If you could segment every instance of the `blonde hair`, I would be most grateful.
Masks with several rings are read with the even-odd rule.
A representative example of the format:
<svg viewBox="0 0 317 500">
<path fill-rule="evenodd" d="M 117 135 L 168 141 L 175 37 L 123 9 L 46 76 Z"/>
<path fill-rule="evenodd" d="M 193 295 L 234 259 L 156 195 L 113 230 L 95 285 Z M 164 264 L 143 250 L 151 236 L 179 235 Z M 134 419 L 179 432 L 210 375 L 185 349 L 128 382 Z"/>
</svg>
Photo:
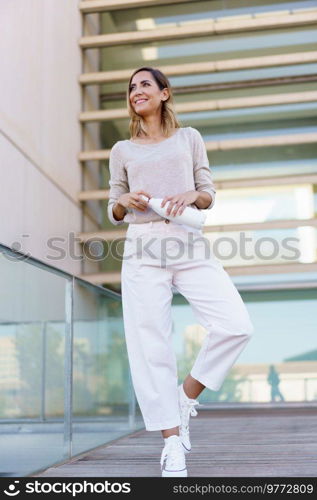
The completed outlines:
<svg viewBox="0 0 317 500">
<path fill-rule="evenodd" d="M 150 67 L 141 67 L 134 71 L 129 80 L 127 92 L 127 105 L 130 118 L 129 127 L 129 131 L 132 138 L 139 137 L 141 134 L 148 135 L 144 128 L 144 119 L 134 111 L 130 101 L 130 87 L 133 76 L 140 71 L 150 71 L 160 90 L 168 88 L 169 92 L 169 96 L 166 101 L 162 101 L 161 112 L 161 124 L 163 135 L 169 137 L 175 128 L 180 128 L 181 125 L 176 116 L 174 108 L 172 88 L 168 79 L 159 69 Z"/>
</svg>

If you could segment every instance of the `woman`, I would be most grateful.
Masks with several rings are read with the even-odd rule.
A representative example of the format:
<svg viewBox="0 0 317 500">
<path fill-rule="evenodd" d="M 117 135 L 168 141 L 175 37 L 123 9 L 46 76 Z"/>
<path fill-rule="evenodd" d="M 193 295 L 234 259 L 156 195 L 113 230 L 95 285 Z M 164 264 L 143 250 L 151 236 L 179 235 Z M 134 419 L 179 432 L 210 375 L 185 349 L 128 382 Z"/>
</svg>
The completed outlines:
<svg viewBox="0 0 317 500">
<path fill-rule="evenodd" d="M 114 225 L 129 223 L 125 242 L 121 278 L 124 327 L 133 385 L 147 431 L 161 430 L 164 442 L 161 458 L 162 476 L 187 476 L 185 453 L 190 451 L 189 418 L 197 413 L 194 407 L 199 403 L 195 400 L 205 387 L 215 391 L 219 390 L 226 375 L 250 338 L 253 326 L 241 297 L 223 266 L 212 256 L 206 257 L 207 242 L 202 231 L 161 217 L 152 210 L 142 196 L 163 198 L 162 206 L 167 208 L 167 215 L 178 216 L 188 206 L 197 209 L 211 209 L 215 201 L 215 189 L 211 176 L 205 145 L 199 132 L 191 127 L 181 127 L 174 113 L 172 91 L 169 81 L 160 70 L 142 66 L 131 75 L 127 92 L 127 105 L 129 110 L 131 139 L 118 141 L 111 149 L 109 164 L 110 171 L 108 217 Z M 178 388 L 176 360 L 172 345 L 172 320 L 171 315 L 172 285 L 190 302 L 199 322 L 207 329 L 207 334 L 191 372 Z"/>
</svg>

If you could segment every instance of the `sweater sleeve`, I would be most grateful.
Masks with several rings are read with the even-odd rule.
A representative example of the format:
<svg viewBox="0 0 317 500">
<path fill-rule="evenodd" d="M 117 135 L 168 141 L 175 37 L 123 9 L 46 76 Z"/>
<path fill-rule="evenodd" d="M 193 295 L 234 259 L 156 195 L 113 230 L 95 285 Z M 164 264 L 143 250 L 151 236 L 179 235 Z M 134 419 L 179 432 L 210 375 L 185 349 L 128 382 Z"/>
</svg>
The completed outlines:
<svg viewBox="0 0 317 500">
<path fill-rule="evenodd" d="M 194 173 L 195 189 L 198 191 L 203 191 L 211 194 L 212 200 L 210 204 L 206 209 L 211 209 L 215 202 L 216 191 L 215 186 L 213 182 L 211 173 L 206 149 L 204 141 L 200 133 L 197 129 L 190 127 L 192 131 L 193 139 L 193 163 Z"/>
<path fill-rule="evenodd" d="M 109 185 L 110 189 L 109 194 L 109 199 L 108 203 L 107 210 L 108 217 L 111 223 L 115 225 L 120 225 L 124 223 L 124 219 L 120 220 L 116 220 L 113 215 L 113 207 L 116 202 L 121 195 L 125 193 L 129 192 L 129 187 L 126 170 L 123 164 L 122 158 L 119 151 L 118 144 L 117 142 L 112 148 L 110 152 L 109 161 L 109 168 L 110 176 Z"/>
</svg>

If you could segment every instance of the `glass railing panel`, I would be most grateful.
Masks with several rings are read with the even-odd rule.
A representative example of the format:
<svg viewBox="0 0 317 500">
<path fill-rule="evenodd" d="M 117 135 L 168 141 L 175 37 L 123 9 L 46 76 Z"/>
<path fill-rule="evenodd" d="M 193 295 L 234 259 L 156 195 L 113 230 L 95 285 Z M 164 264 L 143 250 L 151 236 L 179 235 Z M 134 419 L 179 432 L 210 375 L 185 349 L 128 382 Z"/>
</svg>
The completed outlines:
<svg viewBox="0 0 317 500">
<path fill-rule="evenodd" d="M 123 327 L 121 299 L 119 295 L 102 293 L 99 287 L 92 286 L 82 281 L 75 280 L 74 297 L 74 318 L 73 389 L 73 424 L 72 428 L 73 444 L 73 454 L 79 453 L 88 448 L 92 448 L 132 431 L 138 426 L 144 426 L 134 415 L 133 390 L 131 384 Z"/>
<path fill-rule="evenodd" d="M 2 278 L 2 286 L 0 292 L 0 476 L 23 476 L 32 474 L 69 459 L 77 454 L 108 442 L 143 426 L 132 388 L 125 344 L 120 295 L 74 277 L 40 261 L 13 251 L 4 245 L 0 245 L 0 271 Z"/>
<path fill-rule="evenodd" d="M 0 267 L 2 279 L 2 285 L 0 293 L 0 388 L 0 474 L 4 476 L 24 475 L 43 467 L 64 459 L 64 365 L 65 331 L 65 278 L 32 265 L 26 260 L 20 260 L 12 255 L 0 253 Z"/>
<path fill-rule="evenodd" d="M 255 328 L 254 334 L 232 368 L 227 375 L 223 384 L 219 391 L 205 390 L 198 399 L 202 403 L 218 402 L 223 403 L 237 403 L 306 402 L 317 401 L 317 375 L 316 330 L 317 288 L 309 289 L 287 290 L 239 291 L 247 308 Z M 190 306 L 182 296 L 178 294 L 173 296 L 173 305 L 174 347 L 177 354 L 180 382 L 188 374 L 194 362 L 207 331 L 198 322 Z"/>
</svg>

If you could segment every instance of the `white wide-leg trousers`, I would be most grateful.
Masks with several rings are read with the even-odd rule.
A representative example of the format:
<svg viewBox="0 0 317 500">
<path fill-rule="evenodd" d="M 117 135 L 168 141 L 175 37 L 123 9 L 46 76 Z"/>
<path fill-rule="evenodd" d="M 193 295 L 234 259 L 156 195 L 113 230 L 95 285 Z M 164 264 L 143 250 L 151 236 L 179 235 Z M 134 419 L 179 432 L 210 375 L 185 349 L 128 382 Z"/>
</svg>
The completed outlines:
<svg viewBox="0 0 317 500">
<path fill-rule="evenodd" d="M 203 235 L 202 231 L 169 221 L 162 220 L 140 224 L 130 224 L 127 231 L 122 264 L 121 279 L 124 328 L 132 380 L 135 392 L 147 430 L 152 431 L 167 429 L 180 425 L 177 388 L 178 382 L 176 358 L 172 343 L 172 326 L 171 305 L 173 294 L 171 289 L 172 285 L 186 298 L 193 310 L 199 323 L 206 328 L 207 333 L 190 374 L 209 389 L 219 390 L 228 372 L 248 342 L 254 330 L 250 317 L 239 293 L 221 263 L 213 256 L 209 242 Z"/>
</svg>

